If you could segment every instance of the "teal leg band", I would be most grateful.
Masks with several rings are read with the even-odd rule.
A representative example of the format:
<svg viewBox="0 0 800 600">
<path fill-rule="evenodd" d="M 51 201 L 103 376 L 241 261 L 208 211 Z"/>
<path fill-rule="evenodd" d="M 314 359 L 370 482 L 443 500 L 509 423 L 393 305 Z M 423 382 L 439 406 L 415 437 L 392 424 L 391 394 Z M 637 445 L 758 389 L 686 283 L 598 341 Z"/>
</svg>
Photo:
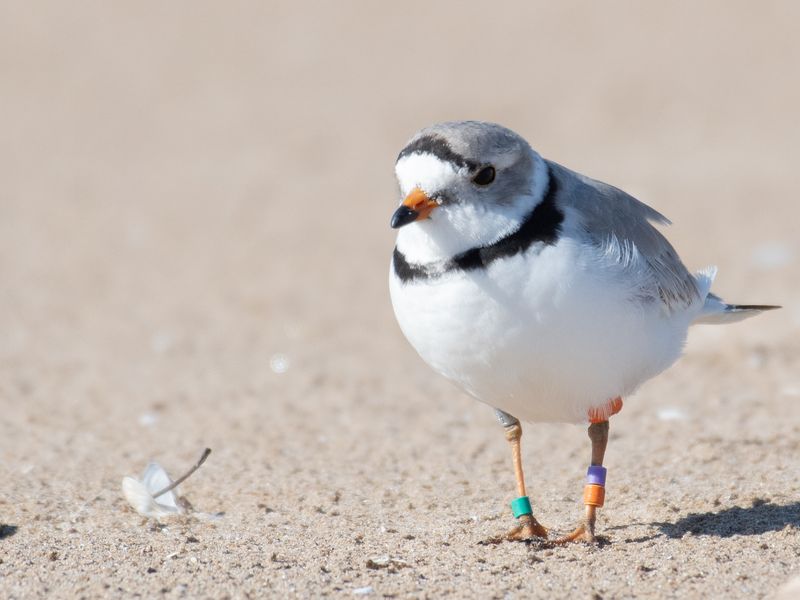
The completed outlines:
<svg viewBox="0 0 800 600">
<path fill-rule="evenodd" d="M 518 518 L 525 515 L 532 515 L 532 510 L 529 498 L 526 496 L 521 496 L 512 501 L 510 504 L 514 517 Z"/>
</svg>

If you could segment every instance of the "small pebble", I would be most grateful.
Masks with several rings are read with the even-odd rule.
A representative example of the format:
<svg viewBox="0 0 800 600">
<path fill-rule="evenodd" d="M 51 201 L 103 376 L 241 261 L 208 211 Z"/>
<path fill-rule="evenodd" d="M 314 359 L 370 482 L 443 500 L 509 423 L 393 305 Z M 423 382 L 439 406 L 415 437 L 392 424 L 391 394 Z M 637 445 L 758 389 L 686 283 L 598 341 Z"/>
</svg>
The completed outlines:
<svg viewBox="0 0 800 600">
<path fill-rule="evenodd" d="M 688 415 L 681 409 L 674 407 L 665 407 L 658 409 L 656 414 L 658 419 L 664 421 L 681 421 L 688 420 Z"/>
<path fill-rule="evenodd" d="M 280 353 L 278 353 L 273 355 L 270 359 L 270 367 L 273 372 L 277 374 L 281 374 L 285 373 L 288 369 L 290 364 L 287 356 Z"/>
<path fill-rule="evenodd" d="M 794 253 L 791 247 L 786 243 L 779 241 L 770 241 L 759 244 L 752 249 L 751 260 L 752 264 L 761 269 L 766 270 L 770 270 L 780 268 L 788 265 L 793 262 L 794 257 Z"/>
<path fill-rule="evenodd" d="M 357 588 L 353 590 L 353 594 L 356 595 L 367 595 L 373 593 L 374 591 L 373 587 L 369 586 L 358 588 Z"/>
</svg>

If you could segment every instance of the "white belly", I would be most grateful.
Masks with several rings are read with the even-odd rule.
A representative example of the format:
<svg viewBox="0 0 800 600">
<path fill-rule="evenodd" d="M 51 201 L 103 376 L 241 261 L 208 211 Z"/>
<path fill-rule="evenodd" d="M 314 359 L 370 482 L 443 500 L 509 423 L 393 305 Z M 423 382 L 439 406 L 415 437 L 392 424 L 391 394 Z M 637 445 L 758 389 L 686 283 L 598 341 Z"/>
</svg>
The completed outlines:
<svg viewBox="0 0 800 600">
<path fill-rule="evenodd" d="M 613 267 L 598 265 L 597 256 L 575 241 L 562 239 L 558 246 L 532 247 L 527 253 L 492 263 L 488 269 L 449 273 L 439 278 L 402 283 L 392 270 L 390 278 L 391 298 L 400 327 L 414 348 L 430 366 L 479 400 L 527 421 L 586 422 L 588 409 L 604 405 L 607 400 L 632 393 L 640 384 L 667 368 L 679 357 L 691 318 L 691 311 L 666 316 L 657 302 L 643 302 L 632 293 L 636 283 L 613 271 Z"/>
</svg>

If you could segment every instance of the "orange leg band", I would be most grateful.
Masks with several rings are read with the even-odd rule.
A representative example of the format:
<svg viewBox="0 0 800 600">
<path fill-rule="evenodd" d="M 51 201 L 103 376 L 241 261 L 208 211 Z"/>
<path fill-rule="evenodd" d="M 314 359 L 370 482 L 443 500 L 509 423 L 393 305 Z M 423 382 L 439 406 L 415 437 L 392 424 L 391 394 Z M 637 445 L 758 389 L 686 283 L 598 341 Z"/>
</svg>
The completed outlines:
<svg viewBox="0 0 800 600">
<path fill-rule="evenodd" d="M 605 490 L 603 486 L 595 484 L 585 484 L 583 499 L 585 505 L 589 506 L 602 507 L 604 504 Z"/>
</svg>

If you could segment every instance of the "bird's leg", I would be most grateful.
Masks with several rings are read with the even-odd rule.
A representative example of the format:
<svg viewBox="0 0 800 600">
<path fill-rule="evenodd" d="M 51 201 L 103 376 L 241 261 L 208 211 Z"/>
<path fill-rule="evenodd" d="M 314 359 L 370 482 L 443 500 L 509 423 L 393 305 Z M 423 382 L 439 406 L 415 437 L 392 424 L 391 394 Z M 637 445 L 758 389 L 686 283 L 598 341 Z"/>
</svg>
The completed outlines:
<svg viewBox="0 0 800 600">
<path fill-rule="evenodd" d="M 509 531 L 504 537 L 508 540 L 525 540 L 534 537 L 547 538 L 547 530 L 535 518 L 532 514 L 530 503 L 526 493 L 521 454 L 521 442 L 522 430 L 520 422 L 514 417 L 498 409 L 496 413 L 500 423 L 504 426 L 507 439 L 511 445 L 513 462 L 519 497 L 511 503 L 512 510 L 519 523 L 516 527 Z"/>
<path fill-rule="evenodd" d="M 605 493 L 605 480 L 606 470 L 602 465 L 608 440 L 609 426 L 609 420 L 591 422 L 588 432 L 592 445 L 591 463 L 587 473 L 587 482 L 584 489 L 585 514 L 583 520 L 573 532 L 566 536 L 557 540 L 556 543 L 564 543 L 576 541 L 585 541 L 591 543 L 596 542 L 595 535 L 596 509 L 603 506 Z"/>
</svg>

